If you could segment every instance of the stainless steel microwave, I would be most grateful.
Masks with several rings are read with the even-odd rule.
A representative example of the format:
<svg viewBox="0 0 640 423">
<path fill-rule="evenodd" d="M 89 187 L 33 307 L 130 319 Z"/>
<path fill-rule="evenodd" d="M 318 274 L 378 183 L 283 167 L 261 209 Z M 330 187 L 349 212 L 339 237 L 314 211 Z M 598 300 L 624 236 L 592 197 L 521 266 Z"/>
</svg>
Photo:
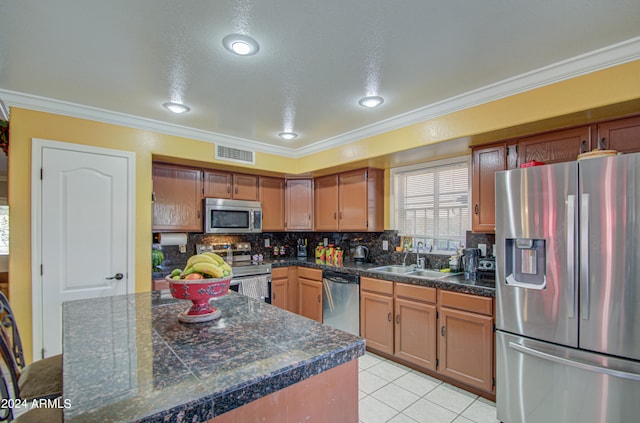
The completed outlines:
<svg viewBox="0 0 640 423">
<path fill-rule="evenodd" d="M 205 217 L 205 224 L 204 233 L 211 233 L 220 234 L 231 233 L 262 233 L 262 207 L 260 202 L 211 198 L 204 199 Z"/>
</svg>

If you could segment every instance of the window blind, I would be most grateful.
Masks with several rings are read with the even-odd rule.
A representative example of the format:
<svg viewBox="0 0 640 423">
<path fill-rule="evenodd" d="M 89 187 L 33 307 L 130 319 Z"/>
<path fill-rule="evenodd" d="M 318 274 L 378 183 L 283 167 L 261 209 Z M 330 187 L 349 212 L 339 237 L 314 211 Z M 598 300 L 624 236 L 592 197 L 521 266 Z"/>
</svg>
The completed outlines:
<svg viewBox="0 0 640 423">
<path fill-rule="evenodd" d="M 454 251 L 460 244 L 464 244 L 466 233 L 470 226 L 469 205 L 469 165 L 467 160 L 439 165 L 434 165 L 406 170 L 397 170 L 393 171 L 394 197 L 394 226 L 400 235 L 412 237 L 423 240 L 425 246 L 432 245 L 434 250 Z"/>
</svg>

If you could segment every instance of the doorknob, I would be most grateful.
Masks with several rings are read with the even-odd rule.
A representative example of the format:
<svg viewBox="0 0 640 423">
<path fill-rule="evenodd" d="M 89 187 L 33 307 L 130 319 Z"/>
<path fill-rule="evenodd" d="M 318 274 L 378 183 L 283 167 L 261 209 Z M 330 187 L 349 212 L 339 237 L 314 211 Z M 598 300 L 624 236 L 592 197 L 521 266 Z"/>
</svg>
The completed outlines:
<svg viewBox="0 0 640 423">
<path fill-rule="evenodd" d="M 124 275 L 121 273 L 117 273 L 116 275 L 112 277 L 108 277 L 105 279 L 110 280 L 114 279 L 119 280 L 123 279 Z"/>
</svg>

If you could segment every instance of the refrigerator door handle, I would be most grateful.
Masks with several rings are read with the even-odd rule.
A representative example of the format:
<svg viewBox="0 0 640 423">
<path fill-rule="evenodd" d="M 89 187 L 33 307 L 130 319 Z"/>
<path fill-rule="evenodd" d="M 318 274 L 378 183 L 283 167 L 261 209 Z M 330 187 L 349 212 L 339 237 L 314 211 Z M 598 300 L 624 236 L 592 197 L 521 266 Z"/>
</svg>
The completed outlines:
<svg viewBox="0 0 640 423">
<path fill-rule="evenodd" d="M 567 198 L 567 259 L 568 284 L 568 318 L 574 318 L 576 305 L 575 290 L 576 282 L 575 259 L 575 195 L 568 195 Z"/>
<path fill-rule="evenodd" d="M 590 300 L 589 283 L 590 285 L 589 276 L 589 218 L 590 194 L 581 194 L 580 215 L 580 259 L 581 303 L 580 301 L 581 309 L 582 319 L 587 320 L 589 319 L 589 304 Z"/>
<path fill-rule="evenodd" d="M 526 354 L 546 360 L 592 372 L 620 378 L 640 381 L 640 374 L 617 370 L 583 362 L 576 361 L 544 352 L 525 346 L 513 342 L 509 342 L 509 347 L 524 354 Z"/>
</svg>

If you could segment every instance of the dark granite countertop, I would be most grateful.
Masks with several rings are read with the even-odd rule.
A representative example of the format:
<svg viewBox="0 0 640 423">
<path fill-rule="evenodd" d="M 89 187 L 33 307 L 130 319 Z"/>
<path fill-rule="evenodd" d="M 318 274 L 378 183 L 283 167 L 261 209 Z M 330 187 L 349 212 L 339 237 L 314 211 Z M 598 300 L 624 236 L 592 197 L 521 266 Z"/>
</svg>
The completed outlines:
<svg viewBox="0 0 640 423">
<path fill-rule="evenodd" d="M 363 339 L 233 292 L 214 300 L 214 305 L 222 311 L 222 317 L 214 321 L 194 324 L 180 323 L 177 318 L 178 313 L 190 307 L 190 302 L 171 298 L 167 292 L 154 292 L 67 302 L 63 304 L 63 396 L 70 405 L 64 412 L 65 422 L 151 422 L 204 421 L 295 383 L 352 360 L 364 354 L 365 344 Z"/>
<path fill-rule="evenodd" d="M 326 270 L 330 270 L 374 278 L 429 287 L 433 287 L 458 292 L 490 297 L 495 297 L 495 279 L 491 278 L 480 278 L 474 281 L 465 279 L 463 275 L 449 276 L 443 279 L 434 279 L 413 277 L 395 273 L 373 271 L 372 269 L 383 266 L 380 264 L 347 262 L 340 266 L 328 265 L 322 262 L 316 262 L 315 258 L 292 258 L 270 261 L 272 267 L 301 266 Z"/>
</svg>

